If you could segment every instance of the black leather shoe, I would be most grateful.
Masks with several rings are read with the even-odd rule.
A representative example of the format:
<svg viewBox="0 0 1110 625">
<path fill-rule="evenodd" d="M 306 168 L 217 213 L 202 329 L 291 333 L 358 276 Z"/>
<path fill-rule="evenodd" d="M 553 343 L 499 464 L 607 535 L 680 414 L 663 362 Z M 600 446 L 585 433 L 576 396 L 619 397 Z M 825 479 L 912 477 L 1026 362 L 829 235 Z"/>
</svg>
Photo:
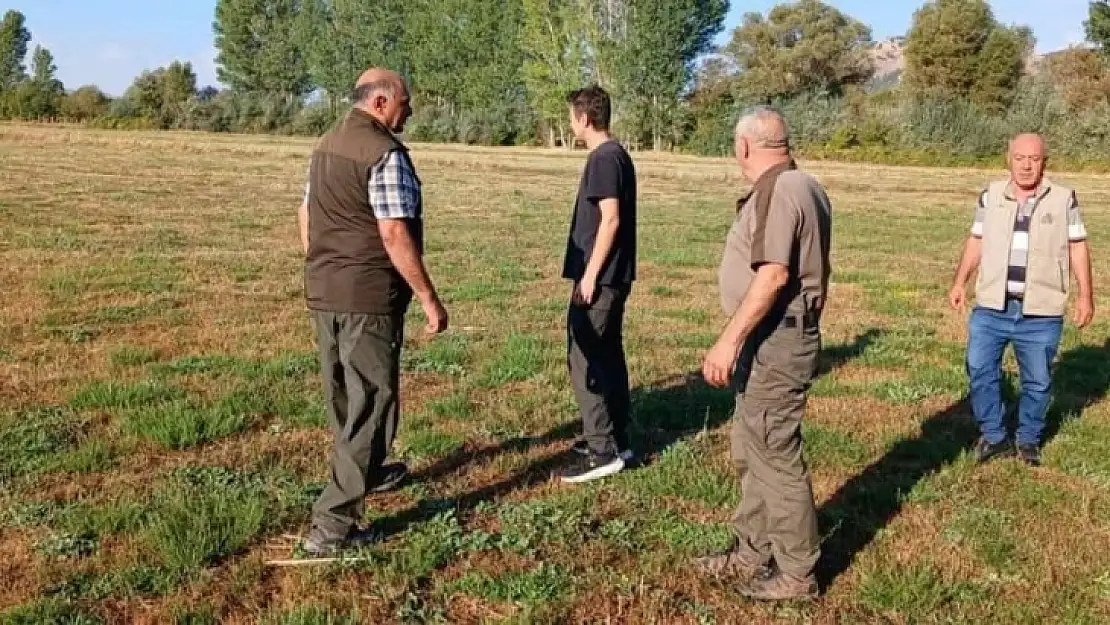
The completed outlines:
<svg viewBox="0 0 1110 625">
<path fill-rule="evenodd" d="M 994 444 L 989 443 L 985 438 L 981 438 L 978 443 L 975 450 L 977 461 L 979 463 L 984 463 L 996 458 L 1010 456 L 1013 452 L 1013 447 L 1012 443 L 1008 438 L 998 443 Z"/>
</svg>

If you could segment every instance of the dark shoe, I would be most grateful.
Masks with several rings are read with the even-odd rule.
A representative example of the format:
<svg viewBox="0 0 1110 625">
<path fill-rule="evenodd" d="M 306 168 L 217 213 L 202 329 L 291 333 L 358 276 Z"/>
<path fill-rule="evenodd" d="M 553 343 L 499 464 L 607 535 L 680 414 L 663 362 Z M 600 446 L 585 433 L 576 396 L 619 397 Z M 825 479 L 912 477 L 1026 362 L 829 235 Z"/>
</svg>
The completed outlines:
<svg viewBox="0 0 1110 625">
<path fill-rule="evenodd" d="M 582 455 L 588 455 L 590 451 L 588 444 L 584 439 L 579 439 L 572 445 L 572 450 L 576 453 Z M 634 454 L 631 449 L 627 449 L 620 452 L 620 456 L 626 463 L 631 462 L 634 457 Z"/>
<path fill-rule="evenodd" d="M 381 466 L 379 482 L 369 490 L 371 493 L 376 494 L 387 492 L 397 489 L 404 481 L 408 475 L 408 467 L 403 463 L 398 462 Z"/>
<path fill-rule="evenodd" d="M 314 526 L 301 547 L 309 557 L 316 558 L 335 556 L 344 551 L 355 550 L 372 545 L 381 539 L 380 534 L 367 530 L 363 530 L 356 527 L 351 529 L 345 536 L 341 537 Z"/>
<path fill-rule="evenodd" d="M 757 571 L 749 583 L 740 587 L 741 594 L 752 599 L 763 601 L 813 600 L 819 596 L 819 589 L 815 577 L 811 575 L 803 579 L 795 577 L 772 568 L 764 568 Z"/>
<path fill-rule="evenodd" d="M 767 566 L 759 561 L 746 559 L 739 550 L 734 549 L 722 553 L 701 557 L 694 560 L 694 567 L 701 573 L 715 577 L 732 577 L 744 583 L 749 581 L 761 570 Z"/>
<path fill-rule="evenodd" d="M 1017 447 L 1017 452 L 1020 459 L 1030 466 L 1041 466 L 1041 457 L 1039 447 L 1033 444 L 1019 444 Z"/>
<path fill-rule="evenodd" d="M 997 457 L 1005 457 L 1013 454 L 1013 445 L 1009 439 L 1005 439 L 999 443 L 993 444 L 989 443 L 985 438 L 981 438 L 978 443 L 975 449 L 976 457 L 978 463 L 985 463 Z"/>
<path fill-rule="evenodd" d="M 614 475 L 622 470 L 625 465 L 624 460 L 619 455 L 598 455 L 591 453 L 585 455 L 579 455 L 571 466 L 563 472 L 561 478 L 562 482 L 575 484 L 582 483 Z"/>
</svg>

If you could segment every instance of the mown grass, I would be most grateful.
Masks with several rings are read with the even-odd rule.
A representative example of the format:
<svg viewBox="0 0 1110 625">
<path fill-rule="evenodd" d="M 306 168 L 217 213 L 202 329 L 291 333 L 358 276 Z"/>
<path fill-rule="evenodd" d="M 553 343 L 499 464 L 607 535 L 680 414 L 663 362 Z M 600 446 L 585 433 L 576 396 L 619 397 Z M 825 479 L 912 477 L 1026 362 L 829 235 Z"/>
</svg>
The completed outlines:
<svg viewBox="0 0 1110 625">
<path fill-rule="evenodd" d="M 635 467 L 606 482 L 570 489 L 553 481 L 580 426 L 565 364 L 566 283 L 559 278 L 568 216 L 583 153 L 415 145 L 414 157 L 426 186 L 429 265 L 452 315 L 452 330 L 439 338 L 422 337 L 419 306 L 409 312 L 403 356 L 402 420 L 393 453 L 411 464 L 413 480 L 399 492 L 368 499 L 366 519 L 385 536 L 360 561 L 310 568 L 269 569 L 264 561 L 291 557 L 327 475 L 330 445 L 311 323 L 304 312 L 294 214 L 310 142 L 299 139 L 136 133 L 0 126 L 0 154 L 10 175 L 0 181 L 0 209 L 9 221 L 0 232 L 0 288 L 0 490 L 0 623 L 362 623 L 1106 622 L 1110 617 L 1110 416 L 1107 323 L 1102 316 L 1084 333 L 1068 326 L 1061 350 L 1044 468 L 1031 469 L 1009 460 L 978 468 L 969 457 L 975 431 L 965 403 L 965 317 L 948 309 L 943 296 L 980 187 L 999 172 L 805 163 L 829 188 L 835 209 L 832 289 L 824 323 L 822 374 L 813 387 L 802 432 L 819 508 L 826 594 L 818 605 L 763 606 L 693 572 L 690 559 L 728 546 L 740 493 L 729 453 L 728 425 L 735 398 L 699 382 L 700 358 L 724 323 L 716 290 L 717 260 L 743 185 L 730 161 L 637 153 L 642 192 L 640 279 L 630 301 L 625 332 L 633 388 Z M 1110 221 L 1097 207 L 1110 200 L 1110 177 L 1055 175 L 1078 188 L 1092 240 L 1099 311 L 1110 268 L 1098 237 Z M 1017 370 L 1007 357 L 1007 396 L 1012 403 Z"/>
</svg>

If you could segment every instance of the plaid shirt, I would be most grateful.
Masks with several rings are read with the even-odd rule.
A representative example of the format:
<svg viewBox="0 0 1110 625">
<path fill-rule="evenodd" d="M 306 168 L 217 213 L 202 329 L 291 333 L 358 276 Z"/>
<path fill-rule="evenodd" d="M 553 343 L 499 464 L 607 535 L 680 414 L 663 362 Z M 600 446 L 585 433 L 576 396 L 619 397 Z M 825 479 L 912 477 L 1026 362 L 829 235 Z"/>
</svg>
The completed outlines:
<svg viewBox="0 0 1110 625">
<path fill-rule="evenodd" d="M 407 155 L 402 150 L 391 150 L 371 170 L 368 185 L 368 200 L 373 210 L 376 219 L 420 219 L 421 195 L 421 184 Z M 310 183 L 305 185 L 304 203 L 308 202 L 310 190 Z"/>
</svg>

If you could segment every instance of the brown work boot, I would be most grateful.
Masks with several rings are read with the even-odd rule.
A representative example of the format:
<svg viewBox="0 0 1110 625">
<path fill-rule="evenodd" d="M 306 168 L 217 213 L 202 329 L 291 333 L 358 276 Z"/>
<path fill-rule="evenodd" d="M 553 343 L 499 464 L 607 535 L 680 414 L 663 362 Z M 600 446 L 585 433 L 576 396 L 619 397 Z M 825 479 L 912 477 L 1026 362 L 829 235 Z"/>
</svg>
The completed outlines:
<svg viewBox="0 0 1110 625">
<path fill-rule="evenodd" d="M 765 564 L 757 560 L 747 558 L 737 548 L 721 553 L 702 557 L 694 560 L 694 567 L 702 573 L 716 577 L 733 577 L 738 578 L 742 581 L 747 581 L 760 570 L 766 568 Z"/>
<path fill-rule="evenodd" d="M 754 599 L 764 601 L 811 600 L 818 598 L 819 590 L 815 577 L 811 575 L 804 579 L 795 577 L 777 570 L 764 569 L 757 572 L 745 587 L 740 588 L 740 592 L 745 596 Z"/>
</svg>

